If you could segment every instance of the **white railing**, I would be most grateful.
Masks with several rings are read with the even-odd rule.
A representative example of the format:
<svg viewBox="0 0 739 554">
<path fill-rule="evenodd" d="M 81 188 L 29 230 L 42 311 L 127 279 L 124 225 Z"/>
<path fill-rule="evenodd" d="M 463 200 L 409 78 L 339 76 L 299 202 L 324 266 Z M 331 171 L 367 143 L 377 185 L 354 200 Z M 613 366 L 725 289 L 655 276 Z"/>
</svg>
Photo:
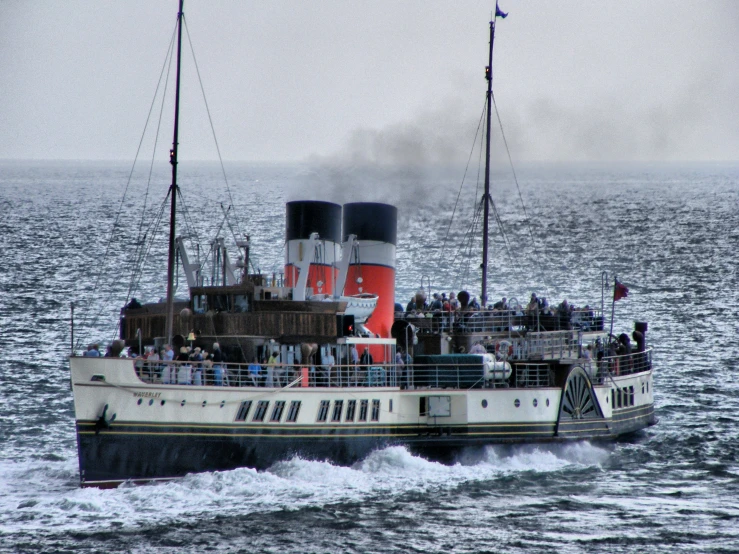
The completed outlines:
<svg viewBox="0 0 739 554">
<path fill-rule="evenodd" d="M 421 334 L 456 333 L 503 333 L 527 330 L 531 332 L 567 330 L 599 331 L 604 329 L 602 311 L 589 309 L 587 310 L 574 310 L 566 313 L 546 312 L 526 313 L 520 310 L 482 310 L 460 311 L 425 311 L 404 313 L 402 319 L 412 323 Z"/>
<path fill-rule="evenodd" d="M 137 374 L 143 383 L 152 384 L 277 388 L 290 387 L 369 387 L 436 388 L 468 389 L 498 386 L 531 387 L 554 386 L 553 370 L 549 364 L 531 358 L 532 353 L 542 352 L 545 359 L 569 358 L 585 368 L 595 383 L 601 384 L 615 377 L 647 371 L 652 368 L 652 350 L 591 360 L 575 357 L 576 345 L 568 345 L 566 336 L 533 339 L 523 344 L 526 356 L 519 361 L 518 357 L 507 360 L 513 368 L 512 377 L 504 379 L 502 375 L 486 374 L 482 363 L 463 364 L 450 361 L 431 364 L 415 364 L 405 365 L 387 364 L 315 366 L 248 364 L 231 363 L 213 364 L 206 362 L 173 362 L 133 360 Z"/>
</svg>

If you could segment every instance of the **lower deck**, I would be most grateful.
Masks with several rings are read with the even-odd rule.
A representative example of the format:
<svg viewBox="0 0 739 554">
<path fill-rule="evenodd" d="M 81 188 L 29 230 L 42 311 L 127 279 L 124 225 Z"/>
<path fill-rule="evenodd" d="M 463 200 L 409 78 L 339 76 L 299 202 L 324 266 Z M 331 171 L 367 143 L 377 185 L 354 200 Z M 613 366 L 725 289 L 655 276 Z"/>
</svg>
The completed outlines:
<svg viewBox="0 0 739 554">
<path fill-rule="evenodd" d="M 611 377 L 603 384 L 594 383 L 582 367 L 572 368 L 562 386 L 453 389 L 382 387 L 262 387 L 186 386 L 142 383 L 136 372 L 132 360 L 73 358 L 72 372 L 82 484 L 95 485 L 130 479 L 141 480 L 176 477 L 191 472 L 247 467 L 264 468 L 294 455 L 348 465 L 361 459 L 374 449 L 392 445 L 404 445 L 414 452 L 437 459 L 451 459 L 460 448 L 496 443 L 599 439 L 608 439 L 647 427 L 655 422 L 651 371 Z"/>
</svg>

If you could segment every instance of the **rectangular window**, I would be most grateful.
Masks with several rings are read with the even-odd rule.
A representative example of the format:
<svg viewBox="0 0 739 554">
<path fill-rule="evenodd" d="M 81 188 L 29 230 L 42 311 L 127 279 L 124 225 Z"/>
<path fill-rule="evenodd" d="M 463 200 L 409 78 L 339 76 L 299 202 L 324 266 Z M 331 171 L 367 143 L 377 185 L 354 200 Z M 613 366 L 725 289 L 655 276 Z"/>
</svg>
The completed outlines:
<svg viewBox="0 0 739 554">
<path fill-rule="evenodd" d="M 276 401 L 271 415 L 270 422 L 278 422 L 281 420 L 285 405 L 285 401 Z"/>
<path fill-rule="evenodd" d="M 353 422 L 354 420 L 356 409 L 356 400 L 349 400 L 347 403 L 347 408 L 345 417 L 345 421 L 349 422 Z"/>
<path fill-rule="evenodd" d="M 630 386 L 629 389 L 629 397 L 630 405 L 635 405 L 635 395 L 634 386 Z"/>
<path fill-rule="evenodd" d="M 301 404 L 301 401 L 291 401 L 286 421 L 289 422 L 295 422 L 297 419 Z"/>
<path fill-rule="evenodd" d="M 322 400 L 320 404 L 318 413 L 317 422 L 325 422 L 327 419 L 330 401 L 326 400 Z"/>
<path fill-rule="evenodd" d="M 360 403 L 360 408 L 358 421 L 362 421 L 363 422 L 367 421 L 368 407 L 368 400 L 361 400 Z"/>
<path fill-rule="evenodd" d="M 269 405 L 269 401 L 259 401 L 256 408 L 253 418 L 253 421 L 258 422 L 256 421 L 263 422 Z"/>
<path fill-rule="evenodd" d="M 393 401 L 391 398 L 389 401 L 389 412 L 392 413 L 393 409 Z"/>
<path fill-rule="evenodd" d="M 340 422 L 343 408 L 343 400 L 336 400 L 334 403 L 334 407 L 332 417 L 332 422 Z"/>
<path fill-rule="evenodd" d="M 617 405 L 619 408 L 622 407 L 622 389 L 619 388 L 617 391 Z"/>
<path fill-rule="evenodd" d="M 379 421 L 380 413 L 380 400 L 376 399 L 375 398 L 372 402 L 372 421 Z"/>
<path fill-rule="evenodd" d="M 242 401 L 236 416 L 235 421 L 245 421 L 251 408 L 252 403 L 251 399 L 246 401 Z"/>
<path fill-rule="evenodd" d="M 419 416 L 427 416 L 428 414 L 427 401 L 427 397 L 420 397 L 419 400 Z"/>
</svg>

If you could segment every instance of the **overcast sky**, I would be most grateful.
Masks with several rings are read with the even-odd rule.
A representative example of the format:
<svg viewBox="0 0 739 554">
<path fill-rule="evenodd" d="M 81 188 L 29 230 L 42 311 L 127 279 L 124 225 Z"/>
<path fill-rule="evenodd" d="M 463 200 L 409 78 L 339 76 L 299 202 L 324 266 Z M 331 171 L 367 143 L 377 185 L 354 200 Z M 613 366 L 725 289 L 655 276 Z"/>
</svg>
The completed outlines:
<svg viewBox="0 0 739 554">
<path fill-rule="evenodd" d="M 186 0 L 185 13 L 221 152 L 226 160 L 283 161 L 324 158 L 390 163 L 414 157 L 441 161 L 466 159 L 484 101 L 489 19 L 493 1 L 354 1 L 266 2 Z M 551 1 L 499 0 L 510 17 L 497 23 L 494 70 L 495 97 L 515 160 L 738 160 L 739 152 L 739 1 Z M 0 0 L 0 159 L 133 159 L 147 117 L 176 20 L 177 1 Z M 216 160 L 216 153 L 185 38 L 181 156 Z M 171 105 L 167 104 L 160 141 L 164 160 L 171 141 Z"/>
</svg>

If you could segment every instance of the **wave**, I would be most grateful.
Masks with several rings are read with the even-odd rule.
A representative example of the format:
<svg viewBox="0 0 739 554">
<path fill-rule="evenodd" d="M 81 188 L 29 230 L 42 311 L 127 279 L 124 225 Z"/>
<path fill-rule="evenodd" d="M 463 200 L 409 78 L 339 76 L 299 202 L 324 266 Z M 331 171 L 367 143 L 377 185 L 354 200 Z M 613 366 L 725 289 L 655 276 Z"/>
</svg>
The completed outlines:
<svg viewBox="0 0 739 554">
<path fill-rule="evenodd" d="M 192 474 L 177 480 L 142 485 L 124 484 L 115 489 L 78 488 L 77 469 L 72 462 L 44 463 L 0 463 L 0 483 L 0 532 L 7 533 L 38 531 L 59 526 L 68 529 L 87 530 L 165 524 L 169 522 L 253 513 L 264 513 L 323 507 L 331 504 L 392 497 L 429 490 L 452 489 L 525 472 L 547 473 L 560 471 L 570 466 L 598 466 L 611 455 L 606 449 L 586 443 L 564 445 L 528 446 L 492 446 L 479 449 L 466 449 L 454 465 L 446 465 L 414 455 L 404 447 L 394 446 L 378 450 L 350 467 L 337 466 L 327 462 L 295 458 L 277 463 L 265 471 L 242 468 L 229 471 Z"/>
</svg>

